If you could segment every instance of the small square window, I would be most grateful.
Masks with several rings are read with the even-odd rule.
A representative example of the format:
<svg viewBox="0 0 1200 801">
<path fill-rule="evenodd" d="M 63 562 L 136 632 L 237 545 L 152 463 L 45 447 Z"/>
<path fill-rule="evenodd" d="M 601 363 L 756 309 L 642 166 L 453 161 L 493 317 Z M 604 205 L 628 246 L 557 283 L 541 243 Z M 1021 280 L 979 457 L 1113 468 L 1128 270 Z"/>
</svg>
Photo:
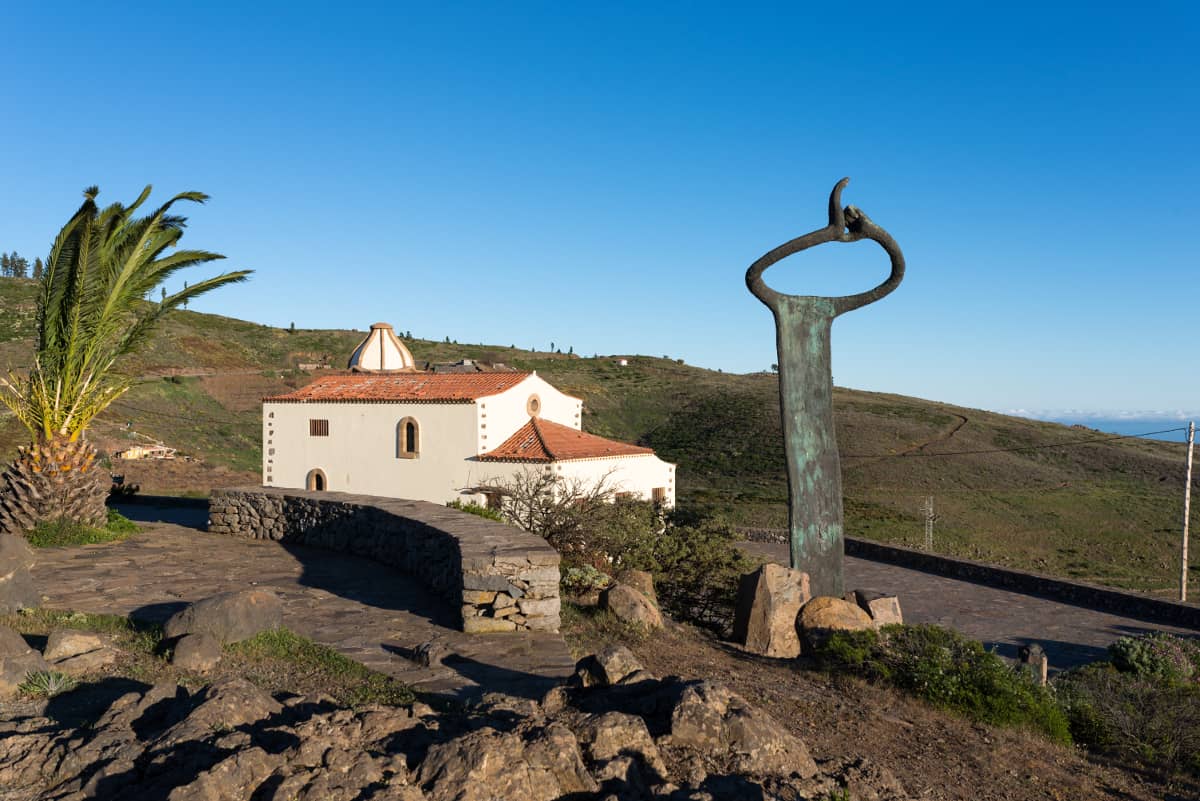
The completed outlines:
<svg viewBox="0 0 1200 801">
<path fill-rule="evenodd" d="M 325 437 L 329 436 L 329 421 L 326 419 L 309 419 L 310 436 L 318 436 Z"/>
</svg>

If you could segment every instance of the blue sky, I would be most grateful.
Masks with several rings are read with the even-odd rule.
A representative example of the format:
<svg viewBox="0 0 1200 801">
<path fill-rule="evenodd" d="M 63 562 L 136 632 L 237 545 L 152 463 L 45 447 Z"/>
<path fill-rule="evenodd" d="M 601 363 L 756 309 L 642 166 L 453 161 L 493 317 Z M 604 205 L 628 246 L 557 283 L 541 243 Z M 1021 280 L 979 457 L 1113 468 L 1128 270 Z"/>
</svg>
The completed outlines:
<svg viewBox="0 0 1200 801">
<path fill-rule="evenodd" d="M 893 234 L 906 252 L 909 275 L 893 295 L 834 323 L 834 377 L 839 385 L 914 395 L 983 408 L 1200 411 L 1197 121 L 1200 113 L 1199 13 L 1185 4 L 999 5 L 972 11 L 969 4 L 566 4 L 289 4 L 163 5 L 27 4 L 6 8 L 0 79 L 7 120 L 0 130 L 0 250 L 40 256 L 90 183 L 101 185 L 101 201 L 129 201 L 149 182 L 160 196 L 190 188 L 212 194 L 209 206 L 193 209 L 186 244 L 225 253 L 228 267 L 256 269 L 251 283 L 212 294 L 193 308 L 279 325 L 361 328 L 378 319 L 419 336 L 596 353 L 648 352 L 728 371 L 757 371 L 776 361 L 771 316 L 743 287 L 745 267 L 776 244 L 823 225 L 827 192 L 843 174 L 853 178 L 845 196 Z M 816 249 L 779 264 L 767 277 L 784 291 L 820 294 L 861 291 L 887 274 L 886 256 L 865 243 Z"/>
</svg>

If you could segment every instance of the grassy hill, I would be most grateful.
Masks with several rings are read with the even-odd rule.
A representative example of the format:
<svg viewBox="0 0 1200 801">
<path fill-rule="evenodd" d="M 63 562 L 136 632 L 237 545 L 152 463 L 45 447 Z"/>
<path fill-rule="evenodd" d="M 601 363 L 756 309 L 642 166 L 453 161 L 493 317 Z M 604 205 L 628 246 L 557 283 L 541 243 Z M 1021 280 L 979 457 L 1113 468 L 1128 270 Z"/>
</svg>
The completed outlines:
<svg viewBox="0 0 1200 801">
<path fill-rule="evenodd" d="M 838 437 L 843 456 L 848 532 L 853 535 L 917 546 L 924 541 L 923 501 L 932 495 L 936 511 L 935 550 L 1121 586 L 1169 593 L 1177 580 L 1183 452 L 1179 445 L 1130 439 L 1065 447 L 1045 447 L 1104 437 L 1100 432 L 1016 418 L 914 398 L 838 388 L 834 396 Z M 743 526 L 786 526 L 786 481 L 775 375 L 733 375 L 694 367 L 664 358 L 631 356 L 625 368 L 610 358 L 584 358 L 496 346 L 459 344 L 413 339 L 407 342 L 417 360 L 446 361 L 470 358 L 534 370 L 562 390 L 585 399 L 584 428 L 600 435 L 653 446 L 663 458 L 679 463 L 679 504 L 711 512 Z M 311 380 L 297 365 L 325 361 L 340 368 L 365 332 L 279 329 L 212 315 L 181 311 L 158 333 L 150 347 L 125 366 L 142 381 L 97 422 L 93 435 L 100 447 L 113 448 L 140 437 L 157 438 L 223 472 L 192 478 L 201 492 L 205 481 L 255 480 L 260 462 L 260 398 Z M 0 279 L 0 367 L 27 365 L 34 329 L 33 282 Z M 26 435 L 13 419 L 0 420 L 0 458 L 7 458 Z"/>
</svg>

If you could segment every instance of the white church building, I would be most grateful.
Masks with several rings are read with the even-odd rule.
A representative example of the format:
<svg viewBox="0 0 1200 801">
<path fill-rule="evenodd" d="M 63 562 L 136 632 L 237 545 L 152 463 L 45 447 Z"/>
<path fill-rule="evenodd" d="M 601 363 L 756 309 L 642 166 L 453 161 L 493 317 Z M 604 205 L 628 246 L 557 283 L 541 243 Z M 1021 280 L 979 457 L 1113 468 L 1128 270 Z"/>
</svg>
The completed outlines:
<svg viewBox="0 0 1200 801">
<path fill-rule="evenodd" d="M 349 492 L 443 503 L 456 500 L 486 504 L 490 499 L 479 489 L 528 469 L 553 472 L 567 481 L 586 483 L 603 481 L 617 493 L 675 506 L 675 466 L 658 458 L 651 449 L 587 434 L 581 430 L 582 400 L 558 391 L 534 372 L 438 373 L 418 372 L 410 352 L 387 323 L 377 323 L 350 358 L 351 375 L 326 375 L 293 392 L 263 399 L 263 482 L 265 486 Z"/>
</svg>

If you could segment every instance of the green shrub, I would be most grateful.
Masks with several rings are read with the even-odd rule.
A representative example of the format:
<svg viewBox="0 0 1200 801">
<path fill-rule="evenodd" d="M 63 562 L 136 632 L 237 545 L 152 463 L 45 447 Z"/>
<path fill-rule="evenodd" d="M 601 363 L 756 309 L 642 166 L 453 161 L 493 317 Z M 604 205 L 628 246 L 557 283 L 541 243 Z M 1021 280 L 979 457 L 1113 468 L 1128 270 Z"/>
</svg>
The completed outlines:
<svg viewBox="0 0 1200 801">
<path fill-rule="evenodd" d="M 27 675 L 17 691 L 24 696 L 36 698 L 50 698 L 73 690 L 77 685 L 76 680 L 69 675 L 56 671 L 34 671 Z"/>
<path fill-rule="evenodd" d="M 1027 674 L 1014 670 L 998 656 L 985 650 L 981 644 L 952 630 L 930 625 L 914 626 L 887 626 L 880 632 L 836 632 L 816 652 L 818 663 L 827 669 L 861 676 L 869 680 L 887 683 L 906 691 L 940 708 L 962 713 L 973 719 L 994 725 L 1027 727 L 1039 730 L 1056 742 L 1067 743 L 1071 740 L 1067 720 L 1048 690 L 1034 683 Z"/>
<path fill-rule="evenodd" d="M 740 577 L 757 565 L 734 545 L 738 538 L 729 527 L 711 521 L 692 525 L 678 525 L 669 520 L 661 532 L 648 534 L 630 544 L 629 550 L 620 555 L 619 566 L 646 570 L 654 574 L 659 602 L 675 619 L 691 621 L 726 634 L 732 624 Z"/>
<path fill-rule="evenodd" d="M 1059 675 L 1053 684 L 1058 701 L 1066 716 L 1074 739 L 1090 750 L 1133 763 L 1137 763 L 1172 773 L 1183 770 L 1200 775 L 1200 685 L 1166 681 L 1154 673 L 1144 674 L 1122 670 L 1110 663 L 1096 663 Z"/>
<path fill-rule="evenodd" d="M 492 509 L 473 502 L 469 503 L 465 503 L 461 500 L 457 499 L 446 503 L 447 507 L 462 511 L 487 519 L 500 522 L 503 522 L 504 518 L 498 510 Z"/>
<path fill-rule="evenodd" d="M 41 522 L 27 536 L 29 544 L 34 547 L 64 547 L 120 541 L 140 530 L 138 526 L 110 508 L 105 528 L 94 528 L 63 518 Z"/>
<path fill-rule="evenodd" d="M 563 591 L 568 594 L 581 595 L 603 589 L 611 582 L 611 578 L 606 574 L 591 565 L 584 565 L 580 566 L 570 566 L 563 569 L 560 583 Z"/>
<path fill-rule="evenodd" d="M 1135 638 L 1122 637 L 1109 646 L 1109 654 L 1112 664 L 1120 671 L 1170 684 L 1180 684 L 1200 677 L 1200 643 L 1163 632 L 1155 632 Z"/>
</svg>

